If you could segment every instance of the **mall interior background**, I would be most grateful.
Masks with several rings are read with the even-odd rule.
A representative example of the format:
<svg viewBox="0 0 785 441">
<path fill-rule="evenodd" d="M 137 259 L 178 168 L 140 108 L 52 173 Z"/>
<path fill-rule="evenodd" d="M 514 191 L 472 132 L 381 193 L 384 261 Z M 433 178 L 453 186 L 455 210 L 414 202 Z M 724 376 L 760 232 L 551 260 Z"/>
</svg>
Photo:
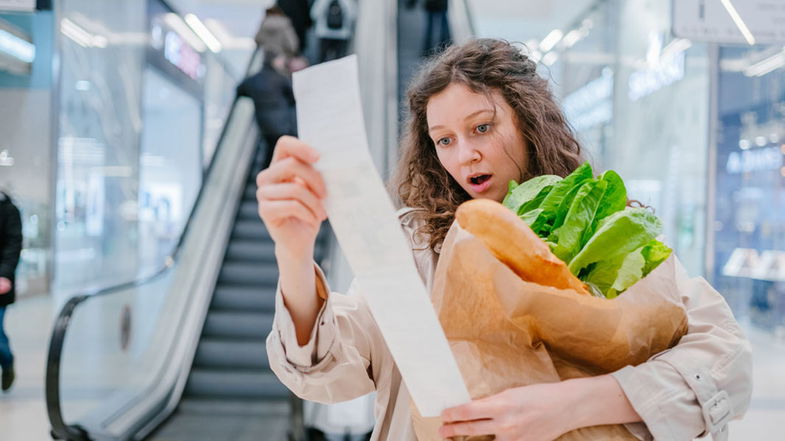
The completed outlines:
<svg viewBox="0 0 785 441">
<path fill-rule="evenodd" d="M 35 13 L 0 12 L 0 30 L 35 45 L 35 57 L 25 64 L 3 57 L 0 81 L 0 188 L 13 196 L 21 210 L 25 243 L 17 279 L 19 300 L 50 295 L 59 306 L 72 295 L 130 280 L 159 269 L 178 239 L 195 200 L 254 42 L 250 39 L 262 15 L 254 1 L 235 1 L 223 11 L 220 1 L 125 0 L 118 2 L 63 0 Z M 759 44 L 710 42 L 675 35 L 672 2 L 649 0 L 594 0 L 539 2 L 473 1 L 468 1 L 477 35 L 523 42 L 522 49 L 539 59 L 542 76 L 548 77 L 596 170 L 614 169 L 626 180 L 630 197 L 654 208 L 664 224 L 665 237 L 692 275 L 705 277 L 724 295 L 744 328 L 781 344 L 785 337 L 785 38 L 775 35 Z M 216 52 L 195 37 L 174 9 L 216 19 L 207 22 L 224 45 Z M 220 24 L 232 13 L 246 18 L 242 28 Z"/>
</svg>

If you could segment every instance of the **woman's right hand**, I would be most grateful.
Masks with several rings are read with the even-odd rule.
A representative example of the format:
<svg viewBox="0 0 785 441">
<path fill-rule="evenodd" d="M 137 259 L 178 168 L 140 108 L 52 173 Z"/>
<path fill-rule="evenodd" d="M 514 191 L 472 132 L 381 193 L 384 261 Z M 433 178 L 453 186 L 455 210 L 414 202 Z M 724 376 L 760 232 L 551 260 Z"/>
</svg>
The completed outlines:
<svg viewBox="0 0 785 441">
<path fill-rule="evenodd" d="M 319 153 L 307 144 L 294 137 L 284 136 L 277 141 L 271 165 L 259 173 L 256 178 L 257 188 L 258 212 L 276 245 L 276 255 L 292 261 L 312 261 L 315 241 L 321 224 L 327 217 L 323 202 L 326 192 L 326 187 L 321 174 L 312 166 L 319 158 Z"/>
</svg>

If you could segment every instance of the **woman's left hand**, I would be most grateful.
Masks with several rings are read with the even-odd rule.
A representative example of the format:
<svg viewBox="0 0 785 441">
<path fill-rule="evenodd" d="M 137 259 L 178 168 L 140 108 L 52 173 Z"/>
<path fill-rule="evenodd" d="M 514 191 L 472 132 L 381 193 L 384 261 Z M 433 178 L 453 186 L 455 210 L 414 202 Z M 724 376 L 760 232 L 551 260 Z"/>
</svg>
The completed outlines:
<svg viewBox="0 0 785 441">
<path fill-rule="evenodd" d="M 439 429 L 440 435 L 445 438 L 464 435 L 495 435 L 496 441 L 551 441 L 571 430 L 571 418 L 567 402 L 565 402 L 563 383 L 544 383 L 509 389 L 501 393 L 442 411 L 443 426 Z"/>
</svg>

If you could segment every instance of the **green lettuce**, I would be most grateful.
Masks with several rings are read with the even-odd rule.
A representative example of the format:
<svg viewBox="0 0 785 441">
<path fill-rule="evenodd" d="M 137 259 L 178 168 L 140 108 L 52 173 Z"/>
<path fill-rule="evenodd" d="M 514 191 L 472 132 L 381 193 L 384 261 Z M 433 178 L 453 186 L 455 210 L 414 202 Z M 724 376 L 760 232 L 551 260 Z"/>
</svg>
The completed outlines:
<svg viewBox="0 0 785 441">
<path fill-rule="evenodd" d="M 541 204 L 537 208 L 541 209 L 540 214 L 534 219 L 530 225 L 534 231 L 543 236 L 547 237 L 553 229 L 558 228 L 563 221 L 567 210 L 571 205 L 573 200 L 581 186 L 588 181 L 592 179 L 592 170 L 589 163 L 584 163 L 573 172 L 562 180 L 554 183 L 551 191 L 546 195 Z M 562 212 L 564 216 L 558 216 Z"/>
<path fill-rule="evenodd" d="M 563 178 L 555 175 L 543 175 L 531 179 L 518 185 L 514 181 L 510 181 L 508 185 L 508 192 L 502 203 L 503 205 L 520 215 L 519 211 L 523 205 L 536 198 L 544 188 L 551 186 Z"/>
<path fill-rule="evenodd" d="M 536 234 L 548 243 L 553 253 L 567 264 L 570 271 L 587 284 L 595 294 L 601 294 L 609 299 L 615 297 L 644 277 L 670 256 L 672 250 L 656 239 L 662 229 L 659 219 L 647 209 L 627 207 L 626 188 L 620 176 L 613 171 L 608 171 L 595 179 L 590 164 L 584 163 L 564 179 L 551 175 L 536 177 L 519 185 L 512 181 L 503 203 L 529 225 Z"/>
</svg>

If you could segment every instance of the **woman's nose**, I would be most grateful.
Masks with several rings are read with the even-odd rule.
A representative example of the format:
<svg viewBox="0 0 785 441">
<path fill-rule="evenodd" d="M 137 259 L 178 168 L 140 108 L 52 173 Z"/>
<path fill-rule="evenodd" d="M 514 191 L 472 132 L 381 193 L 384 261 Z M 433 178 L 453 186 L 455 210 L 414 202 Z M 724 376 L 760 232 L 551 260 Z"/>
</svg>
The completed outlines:
<svg viewBox="0 0 785 441">
<path fill-rule="evenodd" d="M 477 146 L 470 142 L 463 141 L 459 148 L 459 160 L 461 164 L 470 164 L 476 162 L 480 160 L 482 156 Z"/>
</svg>

